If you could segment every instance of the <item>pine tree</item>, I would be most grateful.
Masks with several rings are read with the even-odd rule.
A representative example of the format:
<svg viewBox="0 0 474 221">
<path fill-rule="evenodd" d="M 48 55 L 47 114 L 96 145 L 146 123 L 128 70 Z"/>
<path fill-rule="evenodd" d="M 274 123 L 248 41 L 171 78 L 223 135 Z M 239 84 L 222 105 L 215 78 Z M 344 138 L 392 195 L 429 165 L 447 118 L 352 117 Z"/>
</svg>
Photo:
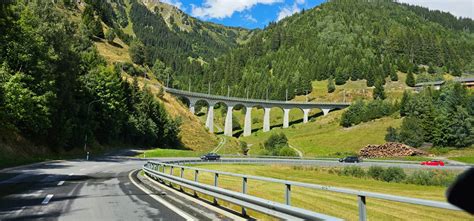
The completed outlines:
<svg viewBox="0 0 474 221">
<path fill-rule="evenodd" d="M 436 71 L 431 64 L 428 69 L 428 73 L 431 74 L 435 74 L 436 72 Z"/>
<path fill-rule="evenodd" d="M 379 100 L 384 100 L 386 97 L 384 90 L 384 87 L 381 80 L 380 81 L 380 77 L 375 83 L 375 89 L 373 91 L 373 98 L 374 100 L 381 99 Z"/>
<path fill-rule="evenodd" d="M 407 115 L 408 107 L 410 100 L 410 93 L 409 95 L 408 91 L 404 91 L 401 101 L 400 106 L 400 114 L 402 117 Z"/>
<path fill-rule="evenodd" d="M 396 68 L 393 64 L 390 69 L 390 77 L 391 81 L 398 81 L 398 75 L 396 69 Z"/>
<path fill-rule="evenodd" d="M 334 80 L 332 77 L 328 79 L 328 83 L 327 88 L 328 93 L 333 93 L 335 91 L 336 87 L 334 81 Z"/>
<path fill-rule="evenodd" d="M 133 62 L 140 65 L 145 61 L 144 52 L 144 48 L 143 44 L 139 41 L 137 40 L 133 40 L 135 41 L 132 41 L 130 46 L 129 49 L 129 53 L 132 60 L 132 62 Z"/>
<path fill-rule="evenodd" d="M 407 75 L 406 82 L 405 80 L 406 85 L 411 86 L 409 87 L 414 87 L 415 85 L 415 78 L 412 72 L 410 70 L 409 73 Z"/>
</svg>

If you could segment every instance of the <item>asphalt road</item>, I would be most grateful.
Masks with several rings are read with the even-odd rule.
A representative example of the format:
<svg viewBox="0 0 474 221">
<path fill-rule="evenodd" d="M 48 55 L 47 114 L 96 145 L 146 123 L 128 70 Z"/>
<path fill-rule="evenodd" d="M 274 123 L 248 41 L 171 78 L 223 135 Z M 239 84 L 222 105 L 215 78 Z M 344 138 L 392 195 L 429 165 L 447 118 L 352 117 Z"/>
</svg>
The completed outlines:
<svg viewBox="0 0 474 221">
<path fill-rule="evenodd" d="M 130 179 L 130 172 L 141 167 L 144 162 L 136 159 L 129 159 L 121 157 L 102 157 L 104 158 L 88 161 L 65 161 L 53 162 L 0 172 L 0 220 L 84 220 L 88 221 L 99 220 L 185 220 L 185 218 L 169 208 L 159 203 L 149 195 L 145 193 L 134 185 Z"/>
<path fill-rule="evenodd" d="M 49 162 L 14 169 L 0 170 L 0 220 L 84 220 L 88 221 L 99 220 L 184 220 L 191 218 L 183 214 L 179 209 L 164 205 L 155 200 L 156 196 L 149 195 L 137 187 L 132 180 L 131 172 L 142 167 L 146 160 L 126 157 L 127 154 L 122 153 L 117 156 L 107 156 L 96 159 L 92 158 L 90 161 L 76 160 Z M 231 158 L 224 158 L 225 163 L 235 163 L 235 161 L 247 161 L 242 163 L 254 163 L 304 165 L 321 166 L 347 166 L 351 164 L 325 160 L 302 160 Z M 356 165 L 366 167 L 374 165 L 387 167 L 392 166 L 415 169 L 424 168 L 436 168 L 466 170 L 470 166 L 429 167 L 407 163 L 365 162 Z M 166 161 L 175 160 L 198 160 L 198 158 L 167 158 L 162 160 Z"/>
<path fill-rule="evenodd" d="M 452 165 L 448 164 L 445 166 L 429 166 L 421 165 L 415 162 L 405 162 L 397 161 L 399 162 L 379 161 L 364 161 L 360 163 L 342 163 L 335 160 L 323 160 L 293 159 L 279 159 L 257 158 L 221 158 L 221 161 L 212 161 L 198 162 L 194 164 L 203 164 L 224 163 L 235 164 L 233 163 L 256 164 L 279 164 L 298 165 L 311 166 L 334 167 L 354 166 L 367 167 L 373 166 L 390 167 L 398 167 L 406 169 L 431 169 L 454 170 L 459 170 L 463 171 L 470 168 L 470 165 Z M 199 158 L 167 158 L 161 160 L 170 161 L 195 160 L 199 161 Z"/>
</svg>

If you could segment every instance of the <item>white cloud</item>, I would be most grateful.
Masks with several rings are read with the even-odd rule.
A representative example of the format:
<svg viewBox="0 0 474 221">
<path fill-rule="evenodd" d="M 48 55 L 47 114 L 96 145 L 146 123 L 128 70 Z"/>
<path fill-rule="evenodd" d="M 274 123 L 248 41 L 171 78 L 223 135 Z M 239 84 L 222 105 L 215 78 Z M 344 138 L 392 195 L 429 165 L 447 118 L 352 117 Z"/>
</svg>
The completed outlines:
<svg viewBox="0 0 474 221">
<path fill-rule="evenodd" d="M 244 19 L 253 23 L 256 23 L 257 21 L 253 16 L 249 14 L 245 14 L 243 17 Z"/>
<path fill-rule="evenodd" d="M 284 18 L 292 15 L 301 11 L 301 8 L 299 8 L 299 5 L 305 4 L 306 1 L 304 0 L 295 0 L 293 5 L 291 6 L 287 5 L 281 8 L 278 14 L 277 21 L 279 21 Z"/>
<path fill-rule="evenodd" d="M 402 3 L 407 3 L 421 6 L 426 7 L 433 10 L 438 10 L 448 12 L 456 16 L 474 18 L 474 0 L 398 0 Z"/>
<path fill-rule="evenodd" d="M 178 8 L 183 10 L 182 6 L 183 6 L 182 2 L 178 0 L 160 0 L 164 3 L 166 3 L 174 6 Z"/>
<path fill-rule="evenodd" d="M 191 15 L 202 18 L 216 18 L 220 19 L 232 16 L 234 12 L 240 12 L 251 9 L 254 6 L 258 4 L 265 4 L 269 5 L 282 2 L 284 0 L 205 0 L 203 6 L 199 7 L 192 5 L 192 10 Z"/>
</svg>

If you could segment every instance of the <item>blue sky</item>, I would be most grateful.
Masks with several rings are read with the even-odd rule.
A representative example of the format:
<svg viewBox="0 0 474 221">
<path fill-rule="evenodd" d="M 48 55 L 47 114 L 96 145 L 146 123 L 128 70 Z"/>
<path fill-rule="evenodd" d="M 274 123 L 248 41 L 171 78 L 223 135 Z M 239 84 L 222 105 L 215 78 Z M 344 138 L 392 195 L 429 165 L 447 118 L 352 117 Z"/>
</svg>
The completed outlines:
<svg viewBox="0 0 474 221">
<path fill-rule="evenodd" d="M 189 14 L 200 19 L 217 23 L 229 26 L 252 28 L 262 28 L 272 21 L 277 21 L 287 16 L 291 15 L 304 9 L 310 9 L 320 4 L 325 0 L 161 0 L 164 2 L 172 4 Z"/>
<path fill-rule="evenodd" d="M 277 21 L 287 16 L 289 16 L 304 9 L 312 8 L 322 3 L 325 0 L 160 0 L 176 6 L 187 13 L 202 20 L 209 21 L 229 26 L 233 26 L 249 28 L 262 28 L 272 21 Z M 457 16 L 474 18 L 474 9 L 473 5 L 474 0 L 399 0 L 397 1 L 419 5 L 430 8 L 449 12 Z"/>
</svg>

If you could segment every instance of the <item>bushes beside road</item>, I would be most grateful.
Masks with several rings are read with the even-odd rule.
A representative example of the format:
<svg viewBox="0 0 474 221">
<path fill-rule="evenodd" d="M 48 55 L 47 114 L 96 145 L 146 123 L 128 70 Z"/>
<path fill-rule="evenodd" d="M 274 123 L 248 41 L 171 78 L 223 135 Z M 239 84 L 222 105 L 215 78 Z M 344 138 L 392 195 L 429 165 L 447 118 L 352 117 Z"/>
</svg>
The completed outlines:
<svg viewBox="0 0 474 221">
<path fill-rule="evenodd" d="M 360 167 L 356 166 L 349 166 L 341 169 L 337 169 L 335 173 L 341 176 L 350 176 L 360 178 L 368 178 L 382 181 L 387 182 L 391 182 L 412 184 L 430 186 L 447 186 L 451 184 L 454 180 L 456 176 L 452 173 L 446 171 L 440 170 L 417 170 L 410 174 L 407 174 L 402 168 L 398 167 L 391 167 L 385 168 L 378 166 L 372 166 L 366 171 Z"/>
</svg>

